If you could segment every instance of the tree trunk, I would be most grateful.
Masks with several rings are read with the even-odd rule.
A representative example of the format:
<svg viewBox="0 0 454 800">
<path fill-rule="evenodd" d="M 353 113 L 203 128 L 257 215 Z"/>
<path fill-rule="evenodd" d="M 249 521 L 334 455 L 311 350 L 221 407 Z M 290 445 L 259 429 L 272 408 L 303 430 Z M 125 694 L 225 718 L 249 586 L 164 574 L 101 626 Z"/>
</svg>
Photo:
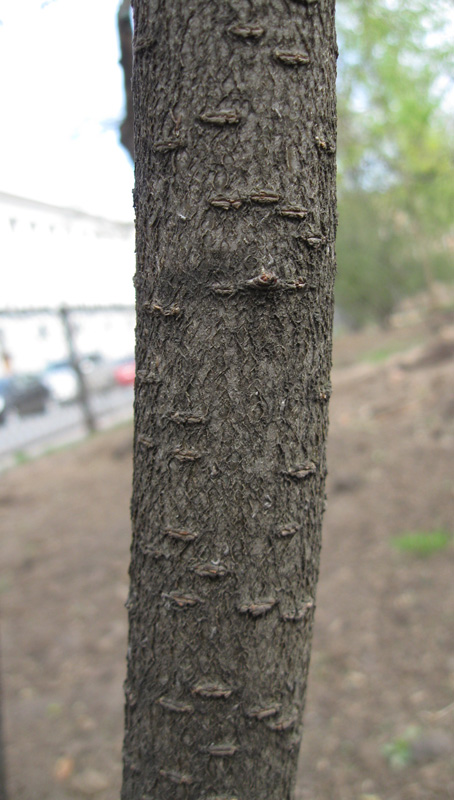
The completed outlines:
<svg viewBox="0 0 454 800">
<path fill-rule="evenodd" d="M 123 800 L 207 799 L 286 800 L 291 796 L 300 741 L 319 561 L 324 494 L 335 257 L 335 61 L 334 0 L 228 0 L 187 0 L 183 3 L 135 0 L 134 74 L 137 246 L 137 364 L 131 584 Z"/>
<path fill-rule="evenodd" d="M 123 69 L 125 96 L 125 116 L 120 127 L 120 139 L 121 143 L 129 153 L 133 161 L 134 159 L 134 141 L 133 120 L 132 77 L 133 54 L 132 49 L 132 31 L 130 19 L 130 0 L 122 0 L 119 7 L 117 15 L 117 22 L 121 55 L 120 62 Z"/>
</svg>

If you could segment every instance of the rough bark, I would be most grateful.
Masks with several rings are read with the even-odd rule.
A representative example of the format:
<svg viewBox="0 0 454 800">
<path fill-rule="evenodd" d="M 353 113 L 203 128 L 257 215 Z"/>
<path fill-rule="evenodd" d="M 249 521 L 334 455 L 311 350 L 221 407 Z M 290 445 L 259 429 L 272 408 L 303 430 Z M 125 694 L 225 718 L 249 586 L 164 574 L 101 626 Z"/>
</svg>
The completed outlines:
<svg viewBox="0 0 454 800">
<path fill-rule="evenodd" d="M 183 3 L 158 0 L 135 0 L 134 74 L 137 246 L 137 362 L 131 582 L 123 800 L 205 799 L 286 800 L 291 796 L 301 735 L 319 559 L 324 493 L 335 256 L 335 61 L 334 0 L 228 0 L 187 0 Z"/>
</svg>

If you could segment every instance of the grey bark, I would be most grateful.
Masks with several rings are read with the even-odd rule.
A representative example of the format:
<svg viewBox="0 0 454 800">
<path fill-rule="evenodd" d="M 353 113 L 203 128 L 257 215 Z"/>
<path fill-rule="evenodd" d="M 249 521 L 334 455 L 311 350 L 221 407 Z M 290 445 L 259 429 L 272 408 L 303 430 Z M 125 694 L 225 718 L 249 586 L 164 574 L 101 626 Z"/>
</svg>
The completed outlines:
<svg viewBox="0 0 454 800">
<path fill-rule="evenodd" d="M 129 600 L 130 634 L 126 696 L 123 800 L 205 799 L 286 800 L 291 796 L 301 735 L 319 559 L 324 494 L 335 257 L 335 62 L 334 0 L 228 0 L 187 0 L 183 3 L 135 0 L 134 76 L 137 246 L 137 361 L 131 584 Z"/>
</svg>

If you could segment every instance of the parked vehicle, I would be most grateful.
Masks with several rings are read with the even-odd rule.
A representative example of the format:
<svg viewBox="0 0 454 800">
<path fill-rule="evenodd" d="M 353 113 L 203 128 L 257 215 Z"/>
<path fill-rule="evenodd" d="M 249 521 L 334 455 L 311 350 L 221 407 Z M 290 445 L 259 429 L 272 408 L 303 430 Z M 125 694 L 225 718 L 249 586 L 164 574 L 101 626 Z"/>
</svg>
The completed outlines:
<svg viewBox="0 0 454 800">
<path fill-rule="evenodd" d="M 118 362 L 116 367 L 114 370 L 114 378 L 117 385 L 124 386 L 129 386 L 134 384 L 135 378 L 135 361 L 134 357 L 128 357 Z"/>
<path fill-rule="evenodd" d="M 77 375 L 70 360 L 63 360 L 48 365 L 43 374 L 43 381 L 48 388 L 53 398 L 61 404 L 73 402 L 79 398 L 79 388 Z M 112 388 L 115 382 L 112 364 L 97 353 L 81 357 L 79 365 L 85 379 L 85 383 L 88 391 L 94 393 L 106 391 Z"/>
<path fill-rule="evenodd" d="M 10 413 L 16 413 L 22 416 L 45 412 L 50 399 L 50 391 L 37 376 L 25 374 L 23 375 L 17 375 L 0 378 L 0 424 L 4 424 Z"/>
<path fill-rule="evenodd" d="M 43 373 L 42 377 L 43 381 L 48 388 L 54 400 L 62 404 L 71 402 L 77 399 L 78 391 L 77 376 L 69 361 L 62 361 L 50 364 Z"/>
</svg>

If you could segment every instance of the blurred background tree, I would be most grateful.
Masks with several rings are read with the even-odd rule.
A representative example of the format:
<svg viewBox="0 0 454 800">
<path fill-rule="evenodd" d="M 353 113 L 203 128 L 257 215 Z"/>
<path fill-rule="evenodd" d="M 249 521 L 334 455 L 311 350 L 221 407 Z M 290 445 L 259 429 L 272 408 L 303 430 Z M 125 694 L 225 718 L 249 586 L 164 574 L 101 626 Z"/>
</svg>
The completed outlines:
<svg viewBox="0 0 454 800">
<path fill-rule="evenodd" d="M 337 246 L 339 270 L 337 281 L 337 304 L 352 324 L 359 325 L 371 320 L 385 323 L 398 302 L 404 297 L 425 288 L 433 298 L 435 280 L 452 279 L 454 195 L 454 116 L 452 82 L 454 75 L 452 40 L 448 31 L 453 6 L 443 0 L 338 0 L 338 36 L 340 52 L 338 90 L 339 129 L 338 156 L 339 225 Z"/>
</svg>

